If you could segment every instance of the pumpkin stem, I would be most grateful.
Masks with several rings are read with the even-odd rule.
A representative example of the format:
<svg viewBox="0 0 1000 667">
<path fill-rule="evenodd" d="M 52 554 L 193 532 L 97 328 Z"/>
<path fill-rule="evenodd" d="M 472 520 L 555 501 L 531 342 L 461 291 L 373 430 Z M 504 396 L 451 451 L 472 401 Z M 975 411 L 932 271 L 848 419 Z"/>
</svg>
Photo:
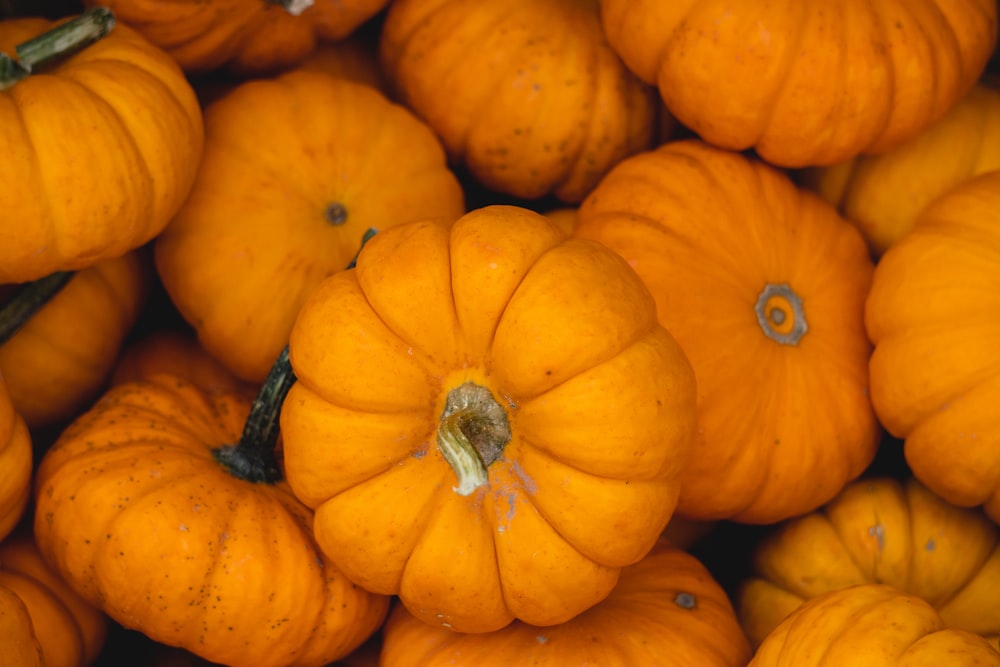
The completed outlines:
<svg viewBox="0 0 1000 667">
<path fill-rule="evenodd" d="M 437 444 L 444 457 L 456 473 L 459 483 L 453 490 L 460 495 L 467 496 L 476 489 L 488 484 L 487 468 L 502 455 L 504 448 L 511 438 L 511 433 L 505 412 L 487 388 L 467 382 L 449 392 L 437 432 Z"/>
<path fill-rule="evenodd" d="M 64 272 L 57 272 L 29 283 L 20 289 L 11 300 L 0 309 L 0 346 L 10 339 L 20 328 L 26 324 L 35 313 L 47 303 L 67 284 L 74 274 L 71 270 Z"/>
<path fill-rule="evenodd" d="M 113 12 L 105 7 L 94 7 L 42 34 L 15 47 L 16 58 L 0 52 L 0 91 L 8 88 L 32 73 L 38 68 L 57 58 L 67 57 L 108 34 L 114 26 L 116 21 Z"/>
<path fill-rule="evenodd" d="M 796 346 L 808 330 L 802 299 L 786 283 L 776 284 L 768 283 L 760 294 L 755 305 L 755 311 L 758 323 L 765 335 L 779 344 Z"/>
<path fill-rule="evenodd" d="M 271 3 L 281 5 L 291 16 L 298 16 L 314 4 L 314 0 L 270 0 Z"/>
<path fill-rule="evenodd" d="M 276 457 L 276 444 L 279 432 L 279 415 L 284 399 L 295 380 L 289 358 L 289 349 L 286 344 L 271 368 L 250 410 L 239 442 L 235 445 L 226 445 L 213 450 L 214 457 L 227 468 L 237 478 L 251 482 L 272 484 L 282 479 L 282 473 Z"/>
</svg>

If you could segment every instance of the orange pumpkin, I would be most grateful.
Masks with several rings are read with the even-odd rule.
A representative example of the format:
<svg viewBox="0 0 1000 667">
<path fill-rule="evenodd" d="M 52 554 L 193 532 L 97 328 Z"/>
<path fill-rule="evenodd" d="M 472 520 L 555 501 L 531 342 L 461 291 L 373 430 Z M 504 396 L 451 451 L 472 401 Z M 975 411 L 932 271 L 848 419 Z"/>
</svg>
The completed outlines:
<svg viewBox="0 0 1000 667">
<path fill-rule="evenodd" d="M 104 647 L 108 629 L 107 617 L 82 599 L 58 576 L 46 565 L 30 535 L 19 533 L 0 543 L 0 589 L 14 593 L 24 605 L 31 620 L 32 633 L 39 646 L 44 667 L 85 667 L 94 663 Z M 18 667 L 22 663 L 9 663 Z"/>
<path fill-rule="evenodd" d="M 811 2 L 751 0 L 734 5 L 730 0 L 600 0 L 601 14 L 608 40 L 632 71 L 645 81 L 658 86 L 661 97 L 678 120 L 710 144 L 733 150 L 755 149 L 765 160 L 785 168 L 836 164 L 862 153 L 878 153 L 894 147 L 940 119 L 975 84 L 997 42 L 997 0 L 909 0 L 877 4 L 862 0 L 824 0 Z"/>
<path fill-rule="evenodd" d="M 75 416 L 96 397 L 107 380 L 127 336 L 135 325 L 145 304 L 152 275 L 151 259 L 137 250 L 120 257 L 101 261 L 73 275 L 62 288 L 6 341 L 0 343 L 0 369 L 6 378 L 9 392 L 16 408 L 31 429 L 57 425 Z"/>
<path fill-rule="evenodd" d="M 294 66 L 311 54 L 322 40 L 338 40 L 344 38 L 383 9 L 389 0 L 214 0 L 207 2 L 195 0 L 83 0 L 84 6 L 108 6 L 126 23 L 137 29 L 150 41 L 163 49 L 189 73 L 209 72 L 224 67 L 231 72 L 245 74 L 273 73 Z"/>
<path fill-rule="evenodd" d="M 535 625 L 561 624 L 607 597 L 623 567 L 637 562 L 651 549 L 674 511 L 680 472 L 688 458 L 694 435 L 694 379 L 688 362 L 668 332 L 656 323 L 654 302 L 640 280 L 621 258 L 593 241 L 570 239 L 545 217 L 517 206 L 490 206 L 472 211 L 450 226 L 442 222 L 410 223 L 380 232 L 362 249 L 355 269 L 334 274 L 315 291 L 301 311 L 290 336 L 290 358 L 297 378 L 281 410 L 286 477 L 297 497 L 315 510 L 314 532 L 321 549 L 350 578 L 371 591 L 398 595 L 409 611 L 424 622 L 468 632 L 496 631 L 516 618 Z"/>
<path fill-rule="evenodd" d="M 550 194 L 565 202 L 578 203 L 612 165 L 622 158 L 651 145 L 658 123 L 656 92 L 629 72 L 610 48 L 601 29 L 597 0 L 394 0 L 388 8 L 379 43 L 382 68 L 395 94 L 436 130 L 454 162 L 467 168 L 474 178 L 492 190 L 527 200 Z"/>
<path fill-rule="evenodd" d="M 462 634 L 422 622 L 398 605 L 385 625 L 381 667 L 442 667 L 455 665 L 494 664 L 563 667 L 571 665 L 591 665 L 633 667 L 640 665 L 722 667 L 744 667 L 750 657 L 750 648 L 725 592 L 696 558 L 661 541 L 641 562 L 623 569 L 619 583 L 606 600 L 571 620 L 553 627 L 541 628 L 518 622 L 488 634 Z"/>
<path fill-rule="evenodd" d="M 17 79 L 23 68 L 13 68 L 14 75 L 0 80 L 0 145 L 5 147 L 0 169 L 0 284 L 28 282 L 56 272 L 82 269 L 102 260 L 118 257 L 150 240 L 163 229 L 188 195 L 202 151 L 203 133 L 202 116 L 194 91 L 174 61 L 127 26 L 115 23 L 106 10 L 91 10 L 71 23 L 59 22 L 71 35 L 51 35 L 35 45 L 43 55 L 20 58 L 34 73 Z M 58 25 L 38 17 L 0 21 L 0 52 L 5 53 Z M 93 35 L 94 25 L 110 33 L 50 65 L 40 58 L 63 49 L 70 51 Z"/>
<path fill-rule="evenodd" d="M 878 584 L 864 584 L 825 593 L 805 603 L 784 620 L 763 642 L 747 667 L 833 667 L 843 665 L 863 665 L 867 667 L 937 667 L 942 666 L 995 667 L 1000 665 L 1000 654 L 981 637 L 965 631 L 947 628 L 933 607 L 918 597 L 906 594 L 890 586 Z"/>
<path fill-rule="evenodd" d="M 762 162 L 692 140 L 669 143 L 618 163 L 579 207 L 576 235 L 603 243 L 629 261 L 653 294 L 661 324 L 675 336 L 694 366 L 698 388 L 698 444 L 683 474 L 678 514 L 692 519 L 770 523 L 820 507 L 865 469 L 876 451 L 880 433 L 868 396 L 867 365 L 871 349 L 861 318 L 873 268 L 861 234 L 816 195 L 796 188 L 784 174 Z"/>
<path fill-rule="evenodd" d="M 911 139 L 884 154 L 860 157 L 828 167 L 811 169 L 802 174 L 801 182 L 835 205 L 843 215 L 858 226 L 876 254 L 880 254 L 912 228 L 920 212 L 934 199 L 955 186 L 980 174 L 1000 168 L 1000 86 L 983 82 L 977 86 L 939 121 Z"/>
<path fill-rule="evenodd" d="M 0 650 L 7 660 L 19 667 L 43 667 L 40 643 L 35 636 L 31 616 L 23 602 L 16 594 L 0 584 Z"/>
<path fill-rule="evenodd" d="M 274 461 L 274 441 L 263 435 L 274 431 L 266 415 L 277 412 L 273 401 L 284 395 L 270 382 L 249 416 L 250 401 L 240 394 L 211 394 L 178 377 L 162 374 L 112 388 L 91 409 L 69 426 L 45 454 L 36 473 L 34 531 L 40 549 L 48 564 L 85 599 L 123 625 L 162 643 L 182 647 L 212 662 L 250 667 L 321 666 L 348 654 L 379 627 L 388 609 L 388 599 L 365 592 L 347 580 L 317 549 L 311 534 L 312 513 L 292 496 Z"/>
<path fill-rule="evenodd" d="M 1000 529 L 980 512 L 947 504 L 913 479 L 879 478 L 854 482 L 820 511 L 792 519 L 764 537 L 754 549 L 753 575 L 738 586 L 737 606 L 742 625 L 756 646 L 790 613 L 806 600 L 829 591 L 865 583 L 884 583 L 925 600 L 937 609 L 945 625 L 984 635 L 996 645 L 1000 629 L 1000 608 L 996 603 L 996 593 L 1000 586 Z"/>
<path fill-rule="evenodd" d="M 884 253 L 876 269 L 865 313 L 866 328 L 875 346 L 870 365 L 872 401 L 880 420 L 891 434 L 905 440 L 905 458 L 916 477 L 938 495 L 958 506 L 982 505 L 993 520 L 1000 521 L 1000 412 L 995 408 L 1000 400 L 1000 351 L 995 334 L 1000 325 L 1000 170 L 973 178 L 940 196 L 923 211 L 912 230 Z"/>
<path fill-rule="evenodd" d="M 310 291 L 325 277 L 343 268 L 357 252 L 366 229 L 378 230 L 424 217 L 455 219 L 465 211 L 464 194 L 455 175 L 448 169 L 441 144 L 422 122 L 369 86 L 310 71 L 292 71 L 275 79 L 246 82 L 206 108 L 207 145 L 194 188 L 184 206 L 155 242 L 156 267 L 166 290 L 183 317 L 192 325 L 205 348 L 241 379 L 260 383 L 287 340 L 295 316 Z"/>
<path fill-rule="evenodd" d="M 15 410 L 7 390 L 3 374 L 0 371 L 0 471 L 4 471 L 0 475 L 0 540 L 5 539 L 19 522 L 30 499 L 33 456 L 31 437 L 24 421 Z"/>
</svg>

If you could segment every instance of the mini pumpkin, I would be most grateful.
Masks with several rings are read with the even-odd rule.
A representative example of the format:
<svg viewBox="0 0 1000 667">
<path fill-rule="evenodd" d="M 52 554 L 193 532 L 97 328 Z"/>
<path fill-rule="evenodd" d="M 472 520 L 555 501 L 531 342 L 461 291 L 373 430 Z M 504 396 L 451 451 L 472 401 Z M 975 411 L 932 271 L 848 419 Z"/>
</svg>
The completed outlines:
<svg viewBox="0 0 1000 667">
<path fill-rule="evenodd" d="M 288 344 L 296 381 L 282 407 L 281 422 L 287 479 L 296 495 L 315 511 L 314 532 L 322 551 L 356 583 L 380 594 L 396 594 L 419 620 L 465 632 L 488 632 L 518 619 L 539 626 L 564 622 L 607 597 L 624 567 L 639 561 L 652 548 L 674 511 L 680 473 L 688 459 L 694 436 L 694 380 L 688 360 L 668 332 L 656 322 L 654 300 L 624 260 L 594 241 L 570 238 L 546 217 L 517 206 L 476 208 L 451 225 L 440 221 L 415 222 L 381 231 L 361 251 L 355 269 L 335 274 L 319 286 L 299 313 Z"/>
<path fill-rule="evenodd" d="M 109 11 L 99 8 L 57 23 L 35 17 L 0 21 L 0 54 L 20 53 L 16 66 L 6 67 L 0 81 L 0 145 L 4 146 L 4 159 L 0 161 L 0 270 L 0 284 L 30 282 L 58 271 L 80 270 L 97 262 L 118 257 L 148 242 L 166 226 L 189 192 L 202 151 L 203 135 L 202 115 L 194 91 L 175 61 L 127 26 L 116 23 Z M 104 36 L 87 45 L 96 33 Z"/>
<path fill-rule="evenodd" d="M 0 367 L 7 381 L 8 390 L 18 411 L 32 429 L 61 425 L 78 414 L 98 395 L 112 370 L 127 336 L 135 325 L 145 304 L 152 276 L 152 259 L 140 251 L 133 251 L 120 257 L 101 261 L 70 276 L 63 287 L 21 324 L 7 341 L 0 340 Z M 4 310 L 0 307 L 0 328 L 4 328 Z"/>
<path fill-rule="evenodd" d="M 33 454 L 31 437 L 24 421 L 16 411 L 10 398 L 2 372 L 0 372 L 0 468 L 3 472 L 0 476 L 0 540 L 5 539 L 19 522 L 29 501 L 31 494 L 33 463 Z"/>
<path fill-rule="evenodd" d="M 996 645 L 1000 630 L 1000 609 L 996 602 L 996 592 L 1000 586 L 1000 529 L 980 512 L 949 505 L 913 479 L 874 478 L 854 482 L 820 511 L 792 519 L 768 534 L 755 546 L 752 576 L 741 583 L 737 595 L 737 607 L 742 624 L 754 645 L 758 645 L 786 616 L 805 601 L 825 592 L 863 583 L 883 583 L 923 599 L 937 609 L 945 626 L 982 634 Z"/>
<path fill-rule="evenodd" d="M 553 667 L 588 665 L 632 667 L 637 665 L 727 667 L 744 667 L 750 657 L 750 648 L 724 591 L 698 559 L 661 541 L 645 558 L 623 570 L 618 584 L 607 599 L 571 620 L 557 626 L 540 628 L 517 621 L 496 632 L 484 634 L 457 633 L 419 621 L 402 606 L 396 607 L 385 625 L 381 667 L 439 667 L 488 663 Z"/>
<path fill-rule="evenodd" d="M 395 95 L 439 134 L 453 162 L 465 168 L 488 189 L 523 199 L 534 199 L 551 194 L 566 203 L 578 203 L 612 165 L 622 158 L 652 145 L 658 122 L 656 92 L 629 72 L 610 48 L 601 29 L 597 0 L 395 0 L 388 7 L 379 42 L 382 69 Z"/>
<path fill-rule="evenodd" d="M 1000 83 L 984 81 L 976 86 L 939 121 L 894 149 L 878 155 L 863 156 L 832 166 L 807 170 L 801 177 L 801 182 L 835 205 L 844 216 L 859 227 L 874 252 L 879 255 L 912 228 L 922 209 L 944 192 L 977 175 L 1000 168 Z"/>
<path fill-rule="evenodd" d="M 936 667 L 942 665 L 989 667 L 1000 665 L 1000 654 L 979 635 L 946 627 L 934 608 L 918 597 L 906 594 L 893 587 L 880 584 L 863 584 L 825 593 L 805 603 L 784 620 L 761 644 L 748 667 L 832 667 L 844 665 L 863 665 L 873 667 Z"/>
<path fill-rule="evenodd" d="M 880 258 L 866 305 L 865 323 L 875 347 L 870 364 L 872 402 L 880 420 L 891 434 L 904 440 L 904 453 L 912 473 L 931 490 L 953 504 L 966 507 L 982 505 L 993 521 L 1000 521 L 1000 411 L 994 409 L 1000 399 L 1000 350 L 993 335 L 1000 325 L 1000 170 L 973 178 L 940 196 L 923 211 L 911 231 L 898 241 Z"/>
<path fill-rule="evenodd" d="M 662 99 L 679 122 L 713 145 L 739 151 L 752 148 L 767 161 L 782 167 L 831 165 L 864 153 L 880 153 L 901 143 L 939 119 L 970 90 L 983 71 L 997 40 L 997 4 L 995 0 L 909 0 L 905 2 L 873 3 L 862 0 L 822 0 L 808 3 L 749 0 L 735 5 L 728 0 L 601 0 L 601 17 L 609 43 L 641 80 L 657 85 Z"/>
<path fill-rule="evenodd" d="M 868 395 L 868 363 L 871 347 L 864 331 L 863 312 L 873 267 L 861 233 L 818 196 L 796 187 L 785 174 L 759 160 L 719 149 L 693 139 L 668 143 L 618 163 L 579 206 L 575 234 L 600 242 L 620 254 L 637 272 L 656 300 L 659 321 L 678 341 L 694 367 L 698 389 L 698 432 L 695 453 L 683 473 L 678 514 L 691 519 L 770 523 L 815 509 L 829 500 L 868 466 L 878 446 L 880 431 Z"/>
<path fill-rule="evenodd" d="M 333 41 L 345 38 L 384 8 L 388 0 L 254 0 L 172 0 L 166 3 L 159 0 L 82 0 L 85 6 L 104 6 L 113 10 L 123 22 L 132 26 L 151 42 L 166 51 L 189 74 L 205 73 L 224 68 L 232 73 L 247 75 L 272 74 L 294 66 L 310 55 L 321 41 Z"/>
<path fill-rule="evenodd" d="M 194 187 L 186 203 L 154 243 L 157 272 L 173 304 L 196 332 L 202 345 L 237 377 L 259 383 L 287 341 L 294 317 L 311 290 L 325 277 L 342 269 L 353 258 L 365 233 L 429 216 L 453 220 L 465 212 L 464 194 L 437 138 L 419 119 L 369 86 L 313 71 L 297 70 L 272 79 L 245 82 L 211 104 L 205 111 L 207 143 Z"/>
</svg>

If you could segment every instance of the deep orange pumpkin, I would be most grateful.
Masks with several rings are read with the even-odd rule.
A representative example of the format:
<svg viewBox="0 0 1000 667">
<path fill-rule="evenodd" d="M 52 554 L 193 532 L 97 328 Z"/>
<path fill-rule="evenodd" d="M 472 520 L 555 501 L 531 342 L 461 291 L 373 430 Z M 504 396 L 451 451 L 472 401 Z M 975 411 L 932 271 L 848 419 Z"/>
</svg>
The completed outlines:
<svg viewBox="0 0 1000 667">
<path fill-rule="evenodd" d="M 3 375 L 0 372 L 0 472 L 0 541 L 7 537 L 18 523 L 28 503 L 31 493 L 31 479 L 33 467 L 33 454 L 31 437 L 24 421 L 16 411 L 7 391 Z"/>
</svg>

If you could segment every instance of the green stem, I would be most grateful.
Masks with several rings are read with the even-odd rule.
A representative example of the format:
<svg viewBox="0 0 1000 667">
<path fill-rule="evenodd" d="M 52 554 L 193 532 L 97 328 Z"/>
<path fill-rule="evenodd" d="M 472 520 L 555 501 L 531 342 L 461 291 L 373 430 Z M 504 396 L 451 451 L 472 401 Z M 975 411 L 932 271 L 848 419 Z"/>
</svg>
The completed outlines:
<svg viewBox="0 0 1000 667">
<path fill-rule="evenodd" d="M 281 5 L 291 16 L 298 16 L 314 4 L 314 0 L 268 0 L 273 4 Z"/>
<path fill-rule="evenodd" d="M 6 342 L 22 327 L 29 321 L 32 316 L 55 296 L 69 281 L 73 276 L 75 272 L 57 272 L 27 284 L 18 291 L 13 298 L 0 309 L 0 345 Z"/>
<path fill-rule="evenodd" d="M 34 38 L 15 47 L 16 58 L 0 53 L 0 90 L 8 88 L 29 75 L 38 68 L 56 59 L 67 57 L 108 34 L 115 25 L 115 16 L 107 7 L 95 7 L 86 10 L 78 16 Z"/>
<path fill-rule="evenodd" d="M 505 411 L 486 388 L 468 381 L 449 392 L 437 431 L 437 446 L 455 473 L 459 483 L 452 489 L 460 495 L 465 496 L 488 484 L 488 467 L 501 456 L 506 445 L 510 440 L 511 434 Z"/>
</svg>

